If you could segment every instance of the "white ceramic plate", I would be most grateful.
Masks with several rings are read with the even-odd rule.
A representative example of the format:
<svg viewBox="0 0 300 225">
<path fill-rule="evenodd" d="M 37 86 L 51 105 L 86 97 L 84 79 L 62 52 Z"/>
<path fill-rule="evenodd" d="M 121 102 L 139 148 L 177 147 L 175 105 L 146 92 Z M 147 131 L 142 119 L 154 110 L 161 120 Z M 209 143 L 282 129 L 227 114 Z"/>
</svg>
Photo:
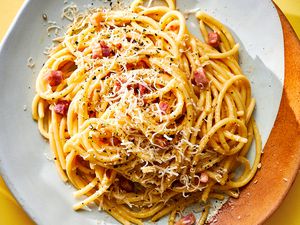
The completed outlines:
<svg viewBox="0 0 300 225">
<path fill-rule="evenodd" d="M 38 72 L 46 58 L 42 53 L 45 47 L 51 43 L 46 31 L 46 27 L 42 19 L 42 14 L 47 12 L 49 20 L 53 20 L 61 24 L 68 24 L 60 19 L 62 9 L 65 5 L 63 0 L 29 0 L 24 5 L 19 13 L 8 34 L 2 43 L 0 54 L 0 118 L 1 123 L 0 132 L 0 166 L 2 174 L 15 196 L 32 218 L 39 224 L 51 225 L 56 224 L 74 225 L 79 224 L 89 225 L 103 223 L 117 224 L 117 222 L 105 213 L 94 212 L 74 212 L 71 207 L 75 200 L 72 195 L 72 188 L 61 181 L 56 171 L 54 164 L 46 158 L 45 153 L 50 155 L 50 148 L 48 144 L 39 134 L 36 123 L 32 120 L 30 107 L 34 92 L 34 82 Z M 284 59 L 283 36 L 280 21 L 274 6 L 271 1 L 263 0 L 177 0 L 178 8 L 182 10 L 200 8 L 220 20 L 231 29 L 236 39 L 241 45 L 241 57 L 242 67 L 245 73 L 251 79 L 253 94 L 257 100 L 256 119 L 262 135 L 263 143 L 265 143 L 273 126 L 277 113 L 282 93 L 284 74 Z M 96 5 L 104 5 L 104 0 L 84 1 L 76 0 L 77 5 L 82 8 L 89 3 Z M 188 21 L 191 32 L 200 35 L 194 21 L 191 17 Z M 33 71 L 26 67 L 28 56 L 32 56 L 36 66 Z M 161 220 L 159 224 L 166 224 L 166 220 Z"/>
</svg>

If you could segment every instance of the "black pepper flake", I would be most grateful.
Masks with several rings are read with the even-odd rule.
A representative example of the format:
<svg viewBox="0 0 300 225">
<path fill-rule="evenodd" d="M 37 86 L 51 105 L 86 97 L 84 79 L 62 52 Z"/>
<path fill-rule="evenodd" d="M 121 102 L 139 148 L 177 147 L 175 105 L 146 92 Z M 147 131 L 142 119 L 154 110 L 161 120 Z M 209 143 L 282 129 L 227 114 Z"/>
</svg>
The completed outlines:
<svg viewBox="0 0 300 225">
<path fill-rule="evenodd" d="M 96 76 L 95 76 L 91 79 L 94 80 L 96 79 Z"/>
<path fill-rule="evenodd" d="M 77 41 L 75 41 L 75 44 L 78 45 L 80 43 Z"/>
</svg>

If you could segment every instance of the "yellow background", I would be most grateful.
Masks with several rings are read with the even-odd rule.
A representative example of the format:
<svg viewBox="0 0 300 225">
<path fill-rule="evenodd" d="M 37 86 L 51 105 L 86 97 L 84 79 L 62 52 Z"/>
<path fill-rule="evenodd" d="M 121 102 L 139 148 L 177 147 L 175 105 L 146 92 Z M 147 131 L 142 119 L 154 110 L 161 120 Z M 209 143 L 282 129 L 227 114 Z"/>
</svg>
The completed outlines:
<svg viewBox="0 0 300 225">
<path fill-rule="evenodd" d="M 296 180 L 294 184 L 288 194 L 286 198 L 278 209 L 264 225 L 300 225 L 300 176 L 298 175 Z M 14 199 L 5 185 L 3 180 L 0 178 L 0 224 L 7 225 L 32 225 L 34 224 Z M 0 0 L 0 41 L 2 39 L 9 26 L 24 0 Z M 285 14 L 293 26 L 299 37 L 300 37 L 300 0 L 274 0 L 279 6 Z"/>
</svg>

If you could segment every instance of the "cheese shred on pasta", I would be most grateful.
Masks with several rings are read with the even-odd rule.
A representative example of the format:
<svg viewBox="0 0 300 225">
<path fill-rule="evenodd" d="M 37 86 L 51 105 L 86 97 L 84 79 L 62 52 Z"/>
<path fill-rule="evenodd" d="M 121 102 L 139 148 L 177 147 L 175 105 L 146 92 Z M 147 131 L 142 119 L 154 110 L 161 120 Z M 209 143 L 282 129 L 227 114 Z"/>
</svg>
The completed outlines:
<svg viewBox="0 0 300 225">
<path fill-rule="evenodd" d="M 184 15 L 176 10 L 174 0 L 165 0 L 166 5 L 154 6 L 143 4 L 143 0 L 134 0 L 129 9 L 121 11 L 98 9 L 74 20 L 62 40 L 51 52 L 36 81 L 36 94 L 32 106 L 33 118 L 38 121 L 38 126 L 41 133 L 49 141 L 55 157 L 54 162 L 63 180 L 69 182 L 78 189 L 74 194 L 75 197 L 87 196 L 72 207 L 77 211 L 95 203 L 123 224 L 142 224 L 145 219 L 158 220 L 166 215 L 170 215 L 169 224 L 175 224 L 177 213 L 194 203 L 206 205 L 205 210 L 197 224 L 205 223 L 209 208 L 207 201 L 212 198 L 222 199 L 226 194 L 238 198 L 240 188 L 247 184 L 253 177 L 260 162 L 261 150 L 261 138 L 252 115 L 256 102 L 251 96 L 250 82 L 242 72 L 238 62 L 238 51 L 239 47 L 226 27 L 212 17 L 201 11 L 196 13 L 204 42 L 195 37 L 187 30 Z M 246 156 L 254 138 L 256 145 L 255 159 L 252 167 Z M 243 172 L 236 173 L 238 167 Z M 190 224 L 183 220 L 182 224 Z"/>
</svg>

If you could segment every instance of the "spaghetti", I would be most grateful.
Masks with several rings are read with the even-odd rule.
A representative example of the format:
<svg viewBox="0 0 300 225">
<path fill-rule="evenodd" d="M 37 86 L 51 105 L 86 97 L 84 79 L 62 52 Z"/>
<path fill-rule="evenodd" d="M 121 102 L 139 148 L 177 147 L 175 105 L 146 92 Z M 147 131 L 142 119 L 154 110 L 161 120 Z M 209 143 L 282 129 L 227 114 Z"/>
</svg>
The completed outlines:
<svg viewBox="0 0 300 225">
<path fill-rule="evenodd" d="M 63 180 L 69 182 L 79 190 L 74 193 L 74 197 L 87 196 L 84 200 L 73 206 L 76 211 L 94 203 L 110 214 L 123 224 L 143 224 L 144 218 L 156 221 L 169 213 L 169 224 L 175 224 L 177 213 L 193 203 L 204 204 L 204 212 L 196 224 L 205 224 L 209 209 L 208 200 L 212 198 L 223 199 L 225 195 L 238 197 L 240 188 L 247 184 L 254 176 L 261 157 L 261 139 L 252 115 L 256 102 L 251 96 L 250 82 L 242 72 L 238 62 L 238 46 L 227 28 L 214 18 L 201 11 L 196 14 L 205 43 L 192 35 L 187 30 L 184 16 L 176 10 L 174 0 L 165 0 L 166 5 L 156 6 L 144 6 L 142 0 L 135 0 L 128 10 L 120 11 L 101 9 L 75 19 L 62 40 L 52 51 L 40 72 L 36 82 L 36 94 L 32 106 L 33 118 L 38 121 L 38 126 L 41 133 L 49 142 L 55 156 L 55 164 Z M 252 168 L 246 156 L 254 138 L 256 145 L 256 154 Z M 192 214 L 178 220 L 176 224 L 193 224 L 196 220 Z M 237 168 L 242 168 L 242 173 L 236 174 Z"/>
</svg>

